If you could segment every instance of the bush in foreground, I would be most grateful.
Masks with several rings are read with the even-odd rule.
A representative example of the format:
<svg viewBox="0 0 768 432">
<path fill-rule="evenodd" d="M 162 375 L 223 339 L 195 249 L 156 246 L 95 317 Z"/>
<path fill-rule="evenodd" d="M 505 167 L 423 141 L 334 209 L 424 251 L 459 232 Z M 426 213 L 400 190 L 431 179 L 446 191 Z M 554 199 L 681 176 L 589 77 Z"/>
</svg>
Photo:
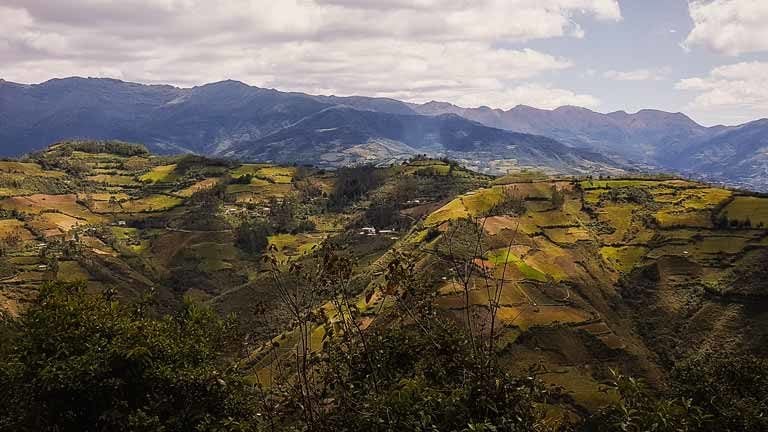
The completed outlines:
<svg viewBox="0 0 768 432">
<path fill-rule="evenodd" d="M 4 350 L 0 351 L 0 430 L 17 431 L 144 431 L 248 430 L 254 411 L 251 397 L 242 375 L 221 359 L 234 339 L 232 324 L 216 317 L 212 311 L 190 304 L 173 316 L 152 317 L 143 304 L 129 306 L 103 295 L 87 294 L 80 284 L 52 283 L 44 287 L 36 300 L 19 319 L 4 319 L 2 333 Z"/>
</svg>

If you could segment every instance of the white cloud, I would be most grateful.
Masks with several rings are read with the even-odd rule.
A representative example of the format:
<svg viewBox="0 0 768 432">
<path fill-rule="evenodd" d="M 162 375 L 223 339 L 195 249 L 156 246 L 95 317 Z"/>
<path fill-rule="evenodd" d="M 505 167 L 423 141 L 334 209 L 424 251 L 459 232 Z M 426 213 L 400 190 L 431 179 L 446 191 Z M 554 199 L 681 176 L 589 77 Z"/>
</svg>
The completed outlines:
<svg viewBox="0 0 768 432">
<path fill-rule="evenodd" d="M 716 114 L 732 122 L 746 122 L 756 118 L 768 116 L 768 62 L 743 62 L 734 64 L 722 66 L 713 69 L 707 77 L 693 77 L 681 80 L 676 85 L 677 90 L 683 90 L 697 93 L 696 97 L 687 107 L 694 112 L 699 113 L 704 117 Z"/>
<path fill-rule="evenodd" d="M 535 84 L 525 84 L 513 88 L 507 89 L 502 93 L 496 96 L 496 103 L 490 106 L 496 106 L 501 108 L 508 109 L 519 104 L 538 107 L 545 109 L 553 109 L 562 106 L 571 105 L 589 108 L 595 108 L 599 105 L 600 101 L 593 96 L 586 94 L 580 94 L 567 90 L 552 87 L 547 85 Z M 473 104 L 471 97 L 465 96 L 464 106 L 475 106 L 480 105 L 479 100 Z"/>
<path fill-rule="evenodd" d="M 731 55 L 737 55 L 743 53 L 768 51 L 768 1 L 764 0 L 694 0 L 689 3 L 690 14 L 695 26 L 685 40 L 684 46 L 689 48 L 695 45 L 702 45 L 718 52 Z"/>
<path fill-rule="evenodd" d="M 118 2 L 91 0 L 52 2 L 41 0 L 6 0 L 0 8 L 0 27 L 6 29 L 0 36 L 0 77 L 18 82 L 38 82 L 56 76 L 108 74 L 128 80 L 169 83 L 186 86 L 227 78 L 239 79 L 251 84 L 290 90 L 342 95 L 359 94 L 398 97 L 411 100 L 445 99 L 449 101 L 504 106 L 526 103 L 539 106 L 555 101 L 596 103 L 593 97 L 524 81 L 545 79 L 544 74 L 573 66 L 569 60 L 530 49 L 505 49 L 511 43 L 551 37 L 579 37 L 584 32 L 576 22 L 581 15 L 601 20 L 621 20 L 621 14 L 617 0 L 241 0 L 225 2 L 194 0 L 125 0 Z M 531 102 L 537 97 L 543 97 L 538 104 Z"/>
<path fill-rule="evenodd" d="M 640 69 L 625 71 L 610 70 L 603 73 L 604 77 L 612 80 L 621 81 L 655 81 L 664 80 L 669 72 L 669 70 L 664 68 L 659 69 Z"/>
</svg>

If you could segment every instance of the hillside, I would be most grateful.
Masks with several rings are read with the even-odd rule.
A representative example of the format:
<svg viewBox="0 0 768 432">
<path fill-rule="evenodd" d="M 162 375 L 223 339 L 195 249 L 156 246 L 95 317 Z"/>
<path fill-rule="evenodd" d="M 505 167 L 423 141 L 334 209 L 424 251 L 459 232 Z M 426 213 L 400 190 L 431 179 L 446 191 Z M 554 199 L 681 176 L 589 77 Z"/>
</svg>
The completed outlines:
<svg viewBox="0 0 768 432">
<path fill-rule="evenodd" d="M 186 296 L 224 313 L 236 313 L 238 325 L 249 333 L 250 351 L 245 368 L 262 382 L 280 379 L 290 369 L 300 338 L 270 270 L 274 265 L 296 289 L 311 289 L 315 282 L 287 269 L 294 263 L 309 268 L 328 253 L 324 246 L 336 243 L 352 261 L 345 284 L 351 303 L 342 307 L 341 319 L 332 297 L 319 297 L 309 305 L 318 311 L 308 329 L 314 351 L 331 342 L 350 319 L 363 329 L 388 328 L 414 299 L 424 299 L 436 313 L 481 338 L 492 329 L 502 366 L 517 373 L 537 365 L 543 368 L 538 377 L 566 393 L 557 405 L 578 416 L 615 401 L 615 393 L 599 391 L 615 368 L 663 387 L 675 362 L 709 349 L 766 355 L 766 260 L 768 253 L 768 198 L 674 178 L 557 178 L 533 170 L 498 178 L 472 172 L 450 162 L 418 158 L 386 168 L 352 168 L 332 172 L 310 167 L 239 163 L 190 156 L 170 157 L 152 155 L 139 146 L 113 142 L 65 142 L 24 160 L 0 162 L 1 257 L 0 305 L 14 315 L 24 310 L 46 280 L 85 280 L 90 291 L 110 289 L 129 302 L 151 291 L 162 310 L 175 310 Z M 419 279 L 401 293 L 390 275 L 404 256 L 413 264 L 404 275 Z"/>
</svg>

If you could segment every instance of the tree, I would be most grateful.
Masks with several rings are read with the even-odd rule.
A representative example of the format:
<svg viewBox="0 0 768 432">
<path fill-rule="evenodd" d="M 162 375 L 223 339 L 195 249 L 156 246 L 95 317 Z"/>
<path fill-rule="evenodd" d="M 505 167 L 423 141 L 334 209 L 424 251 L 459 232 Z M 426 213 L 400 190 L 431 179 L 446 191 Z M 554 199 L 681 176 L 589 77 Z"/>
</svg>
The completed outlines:
<svg viewBox="0 0 768 432">
<path fill-rule="evenodd" d="M 502 191 L 502 199 L 488 212 L 488 216 L 509 215 L 513 215 L 518 216 L 523 214 L 527 211 L 525 199 L 519 192 L 517 186 L 511 187 L 504 187 Z"/>
<path fill-rule="evenodd" d="M 557 186 L 553 185 L 551 191 L 551 203 L 554 209 L 558 209 L 562 208 L 565 202 L 565 193 L 560 189 Z"/>
<path fill-rule="evenodd" d="M 723 212 L 717 217 L 715 225 L 717 229 L 728 229 L 729 225 L 729 221 L 728 214 L 727 212 Z"/>
<path fill-rule="evenodd" d="M 259 254 L 265 251 L 268 245 L 268 237 L 270 234 L 270 228 L 268 224 L 264 222 L 256 220 L 243 222 L 236 231 L 236 243 L 239 248 L 244 251 L 251 254 Z"/>
<path fill-rule="evenodd" d="M 132 305 L 119 302 L 107 294 L 88 294 L 82 284 L 51 283 L 42 288 L 38 297 L 19 318 L 5 320 L 0 337 L 4 337 L 0 357 L 0 431 L 102 431 L 106 430 L 181 431 L 242 431 L 253 430 L 255 412 L 253 395 L 243 376 L 223 355 L 237 348 L 233 322 L 219 319 L 211 310 L 189 303 L 174 315 L 153 317 L 147 301 Z"/>
</svg>

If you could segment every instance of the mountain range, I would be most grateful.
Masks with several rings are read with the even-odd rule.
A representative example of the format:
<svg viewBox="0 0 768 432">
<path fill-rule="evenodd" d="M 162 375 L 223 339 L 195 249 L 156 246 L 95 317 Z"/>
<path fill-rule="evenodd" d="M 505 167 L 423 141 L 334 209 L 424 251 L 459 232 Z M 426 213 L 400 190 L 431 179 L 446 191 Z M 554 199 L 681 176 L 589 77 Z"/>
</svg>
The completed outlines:
<svg viewBox="0 0 768 432">
<path fill-rule="evenodd" d="M 336 166 L 365 162 L 388 164 L 419 154 L 450 157 L 478 170 L 495 173 L 526 167 L 563 174 L 610 173 L 628 169 L 675 171 L 699 178 L 760 190 L 768 190 L 768 121 L 760 120 L 737 127 L 704 127 L 683 114 L 644 109 L 632 115 L 622 111 L 605 114 L 567 105 L 550 111 L 521 105 L 505 111 L 486 107 L 464 108 L 442 102 L 415 104 L 386 98 L 319 96 L 260 88 L 229 80 L 190 88 L 139 84 L 100 78 L 66 78 L 30 85 L 0 81 L 0 155 L 17 155 L 40 149 L 55 141 L 72 138 L 118 139 L 144 143 L 153 151 L 164 153 L 186 152 L 251 160 L 310 163 L 321 166 Z"/>
</svg>

